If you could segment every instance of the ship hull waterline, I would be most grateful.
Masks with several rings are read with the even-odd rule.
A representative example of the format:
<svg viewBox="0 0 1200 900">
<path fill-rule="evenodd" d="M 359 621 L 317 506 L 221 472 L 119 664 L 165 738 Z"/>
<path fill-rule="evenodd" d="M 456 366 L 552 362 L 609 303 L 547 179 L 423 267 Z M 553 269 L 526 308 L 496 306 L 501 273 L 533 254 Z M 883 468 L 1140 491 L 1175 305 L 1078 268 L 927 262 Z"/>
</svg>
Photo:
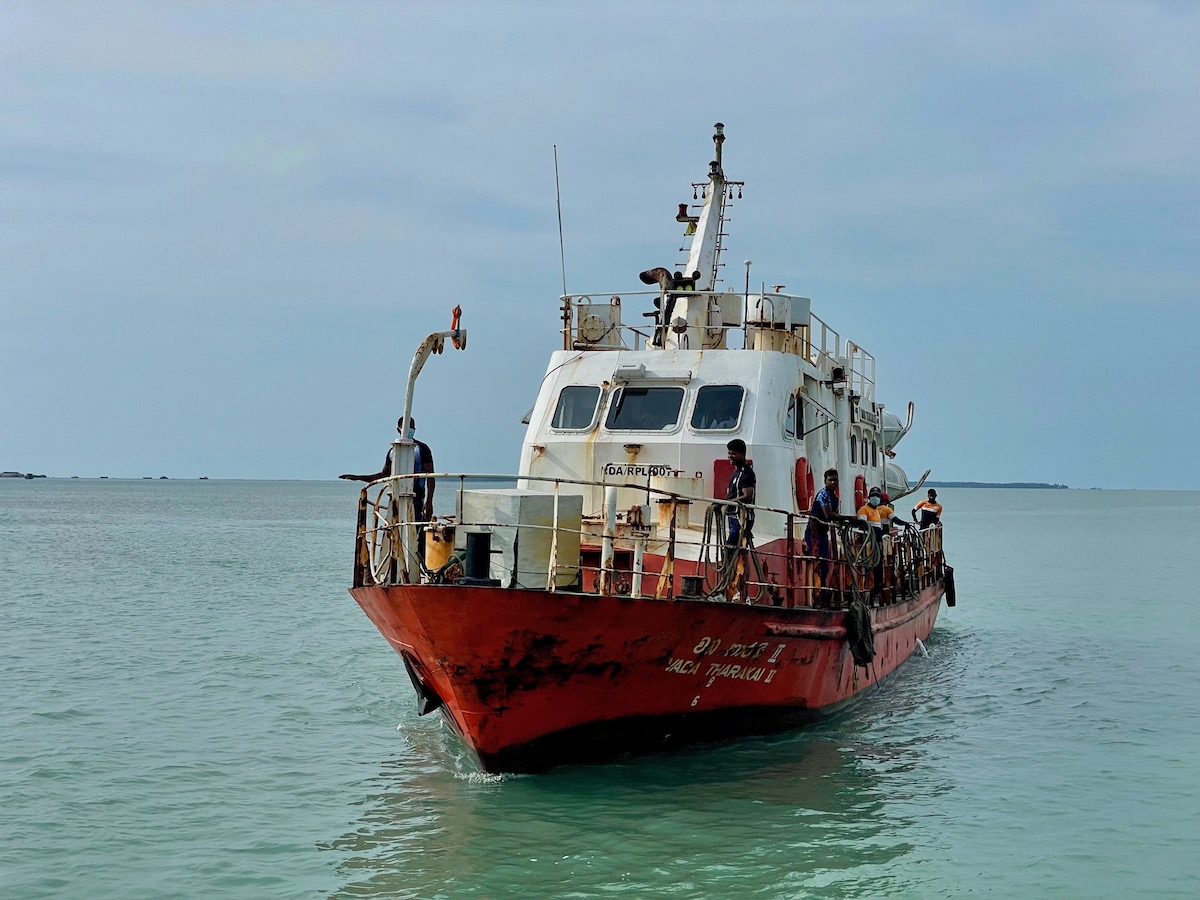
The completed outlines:
<svg viewBox="0 0 1200 900">
<path fill-rule="evenodd" d="M 932 632 L 945 586 L 938 581 L 911 599 L 870 610 L 876 657 L 868 667 L 856 666 L 847 639 L 845 611 L 758 606 L 700 600 L 666 600 L 454 585 L 391 585 L 351 588 L 351 595 L 405 661 L 424 711 L 440 710 L 487 772 L 536 772 L 564 763 L 600 761 L 626 752 L 641 753 L 673 745 L 788 729 L 838 710 L 895 671 Z"/>
</svg>

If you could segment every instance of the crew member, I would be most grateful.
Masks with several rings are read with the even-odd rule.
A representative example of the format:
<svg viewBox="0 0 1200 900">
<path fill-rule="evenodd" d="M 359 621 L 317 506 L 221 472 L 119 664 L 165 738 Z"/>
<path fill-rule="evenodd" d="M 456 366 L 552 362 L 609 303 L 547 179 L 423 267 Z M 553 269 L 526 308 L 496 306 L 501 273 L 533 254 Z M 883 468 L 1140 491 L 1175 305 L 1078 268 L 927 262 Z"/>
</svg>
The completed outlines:
<svg viewBox="0 0 1200 900">
<path fill-rule="evenodd" d="M 432 516 L 435 478 L 415 478 L 413 482 L 415 516 L 417 521 L 426 522 L 431 520 Z M 409 418 L 408 437 L 414 441 L 414 462 L 412 473 L 431 473 L 435 471 L 432 451 L 427 444 L 415 438 L 415 419 Z M 339 479 L 358 481 L 371 482 L 387 477 L 391 474 L 392 448 L 389 448 L 382 470 L 368 475 L 340 474 Z M 397 433 L 403 433 L 404 420 L 402 416 L 397 422 Z M 400 474 L 409 474 L 402 467 Z"/>
<path fill-rule="evenodd" d="M 857 510 L 857 518 L 867 523 L 874 529 L 877 538 L 882 538 L 884 528 L 882 511 L 886 509 L 890 515 L 890 507 L 882 506 L 882 490 L 877 487 L 872 487 L 869 492 L 867 502 Z"/>
<path fill-rule="evenodd" d="M 847 521 L 857 521 L 851 517 L 839 514 L 839 476 L 836 468 L 828 468 L 824 474 L 824 486 L 817 493 L 808 514 L 805 539 L 809 555 L 816 557 L 816 572 L 821 590 L 817 599 L 821 602 L 828 601 L 831 597 L 829 578 L 831 559 L 829 533 L 829 523 L 838 520 Z"/>
<path fill-rule="evenodd" d="M 884 575 L 885 535 L 892 511 L 891 507 L 884 505 L 882 488 L 872 487 L 869 492 L 867 501 L 857 512 L 857 518 L 870 526 L 879 545 L 879 559 L 873 570 L 873 595 L 877 598 L 881 595 L 884 588 Z"/>
<path fill-rule="evenodd" d="M 891 503 L 889 495 L 886 491 L 881 491 L 881 500 L 878 510 L 882 527 L 884 534 L 890 534 L 894 525 L 901 524 L 894 520 L 894 508 Z"/>
<path fill-rule="evenodd" d="M 743 440 L 736 438 L 727 443 L 727 457 L 734 467 L 727 489 L 726 500 L 749 505 L 755 503 L 756 489 L 756 476 L 753 469 L 746 459 L 747 446 Z M 726 511 L 727 531 L 727 546 L 735 548 L 740 545 L 741 531 L 738 507 L 730 505 Z M 754 520 L 754 509 L 745 509 L 745 535 L 750 537 Z"/>
<path fill-rule="evenodd" d="M 895 516 L 895 511 L 887 491 L 883 490 L 881 494 L 881 502 L 878 508 L 884 535 L 882 543 L 882 547 L 885 587 L 889 594 L 893 594 L 896 581 L 896 557 L 898 550 L 899 531 L 909 525 Z"/>
<path fill-rule="evenodd" d="M 928 492 L 928 499 L 918 502 L 912 511 L 912 519 L 924 528 L 939 524 L 943 508 L 941 504 L 937 502 L 937 491 L 931 488 Z"/>
</svg>

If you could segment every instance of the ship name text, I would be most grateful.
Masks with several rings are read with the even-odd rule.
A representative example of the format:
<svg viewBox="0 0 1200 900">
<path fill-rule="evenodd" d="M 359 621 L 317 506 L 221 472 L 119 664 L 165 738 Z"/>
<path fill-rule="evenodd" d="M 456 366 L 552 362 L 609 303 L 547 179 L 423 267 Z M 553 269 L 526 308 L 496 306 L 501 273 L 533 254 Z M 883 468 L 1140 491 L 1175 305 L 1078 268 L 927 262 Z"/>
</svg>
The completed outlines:
<svg viewBox="0 0 1200 900">
<path fill-rule="evenodd" d="M 772 648 L 769 642 L 732 643 L 724 646 L 719 638 L 703 637 L 692 650 L 696 658 L 680 657 L 670 657 L 665 672 L 686 675 L 699 675 L 706 680 L 705 687 L 711 686 L 719 678 L 766 683 L 771 682 L 777 670 L 774 665 L 778 660 L 786 644 L 779 643 L 763 665 L 753 665 L 715 661 L 702 662 L 703 658 L 717 655 L 725 659 L 759 660 Z"/>
<path fill-rule="evenodd" d="M 656 477 L 669 476 L 678 477 L 683 471 L 667 465 L 642 465 L 627 463 L 606 463 L 603 472 L 605 476 L 635 476 Z"/>
</svg>

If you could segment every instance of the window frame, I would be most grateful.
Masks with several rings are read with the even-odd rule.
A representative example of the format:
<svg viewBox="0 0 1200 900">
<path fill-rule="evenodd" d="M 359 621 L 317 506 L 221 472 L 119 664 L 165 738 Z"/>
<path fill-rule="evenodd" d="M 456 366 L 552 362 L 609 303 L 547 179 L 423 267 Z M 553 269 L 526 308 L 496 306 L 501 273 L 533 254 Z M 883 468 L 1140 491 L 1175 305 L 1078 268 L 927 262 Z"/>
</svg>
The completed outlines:
<svg viewBox="0 0 1200 900">
<path fill-rule="evenodd" d="M 739 384 L 722 383 L 700 385 L 694 393 L 694 397 L 689 405 L 689 412 L 687 418 L 688 426 L 693 432 L 702 433 L 711 433 L 715 432 L 728 433 L 737 431 L 740 427 L 745 409 L 745 403 L 747 396 L 746 388 Z M 700 428 L 693 423 L 699 406 L 701 393 L 709 388 L 716 389 L 737 389 L 740 393 L 736 417 L 733 426 L 714 428 Z"/>
<path fill-rule="evenodd" d="M 664 434 L 677 432 L 683 421 L 688 390 L 682 385 L 623 383 L 610 392 L 602 420 L 603 428 L 606 432 L 617 433 L 639 432 L 653 434 Z M 649 390 L 678 391 L 680 397 L 674 422 L 659 428 L 645 427 L 628 428 L 624 427 L 615 427 L 609 424 L 609 420 L 625 392 L 631 390 Z"/>
<path fill-rule="evenodd" d="M 550 416 L 549 430 L 557 432 L 570 433 L 584 433 L 593 430 L 596 426 L 600 411 L 604 405 L 604 389 L 601 385 L 570 384 L 562 387 Z M 593 389 L 597 391 L 595 404 L 588 425 L 584 427 L 570 428 L 554 424 L 555 418 L 563 399 L 563 395 L 572 388 L 577 389 Z"/>
</svg>

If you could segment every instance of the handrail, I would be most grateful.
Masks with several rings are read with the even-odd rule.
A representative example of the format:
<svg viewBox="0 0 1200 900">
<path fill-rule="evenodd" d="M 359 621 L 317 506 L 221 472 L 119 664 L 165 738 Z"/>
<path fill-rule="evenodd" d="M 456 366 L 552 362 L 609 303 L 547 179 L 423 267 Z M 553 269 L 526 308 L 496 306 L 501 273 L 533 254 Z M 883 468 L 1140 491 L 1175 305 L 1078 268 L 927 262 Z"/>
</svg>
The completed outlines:
<svg viewBox="0 0 1200 900">
<path fill-rule="evenodd" d="M 421 473 L 421 477 L 450 478 L 495 482 L 522 479 L 555 484 L 554 498 L 565 484 L 625 487 L 682 500 L 707 502 L 716 527 L 696 539 L 695 532 L 675 528 L 679 506 L 672 505 L 668 533 L 649 538 L 654 530 L 629 523 L 618 539 L 623 553 L 634 552 L 633 571 L 587 564 L 582 557 L 562 563 L 559 557 L 560 537 L 574 534 L 582 548 L 596 547 L 600 535 L 583 523 L 578 529 L 560 527 L 556 500 L 552 525 L 507 521 L 456 521 L 454 526 L 489 529 L 494 533 L 509 528 L 528 533 L 549 531 L 551 548 L 545 581 L 547 591 L 625 593 L 670 599 L 696 597 L 695 593 L 676 594 L 676 562 L 683 552 L 704 585 L 714 576 L 714 585 L 701 591 L 705 599 L 791 606 L 843 605 L 851 595 L 864 594 L 872 604 L 896 602 L 928 586 L 942 576 L 941 526 L 920 530 L 907 526 L 880 541 L 866 524 L 839 520 L 828 524 L 827 538 L 812 544 L 806 539 L 797 546 L 797 529 L 810 518 L 796 512 L 647 487 L 643 484 L 611 484 L 592 480 L 476 473 Z M 394 501 L 406 493 L 396 482 L 417 477 L 409 474 L 382 478 L 367 485 L 361 493 L 355 563 L 355 586 L 436 581 L 444 574 L 426 569 L 418 534 L 430 526 L 404 520 L 407 507 Z M 756 548 L 744 535 L 736 547 L 725 545 L 723 509 L 735 506 L 744 525 L 746 510 L 784 514 L 786 533 L 770 541 L 783 541 L 782 551 Z M 562 571 L 577 572 L 575 588 L 559 586 L 558 580 Z M 652 590 L 640 591 L 643 574 L 658 582 Z M 641 563 L 646 549 L 657 562 L 644 570 Z M 373 502 L 369 495 L 374 489 L 380 492 Z"/>
<path fill-rule="evenodd" d="M 618 482 L 520 474 L 474 473 L 457 472 L 435 473 L 423 472 L 384 477 L 368 484 L 366 488 L 394 480 L 417 479 L 449 479 L 485 481 L 534 481 L 552 484 L 573 484 L 588 487 L 604 488 L 608 487 L 629 489 L 665 497 L 705 503 L 718 503 L 737 506 L 749 510 L 797 516 L 807 519 L 807 514 L 763 505 L 741 503 L 735 500 L 697 495 L 651 487 L 644 483 Z"/>
<path fill-rule="evenodd" d="M 655 328 L 665 327 L 665 323 L 640 328 L 624 322 L 612 322 L 600 337 L 593 339 L 581 338 L 576 331 L 573 310 L 582 309 L 623 308 L 622 300 L 632 298 L 646 298 L 653 300 L 663 296 L 663 291 L 651 289 L 622 292 L 602 291 L 588 291 L 559 295 L 563 308 L 563 319 L 560 328 L 564 349 L 591 349 L 598 350 L 640 349 L 635 341 L 628 341 L 629 334 L 644 340 L 652 339 Z M 843 348 L 840 335 L 810 309 L 807 320 L 790 322 L 791 333 L 803 333 L 794 352 L 811 364 L 827 368 L 836 364 Z M 744 310 L 739 310 L 740 321 L 732 324 L 707 322 L 699 328 L 708 335 L 696 349 L 707 349 L 729 339 L 729 332 L 742 331 L 744 348 L 751 330 L 761 328 L 763 323 L 744 321 Z M 666 292 L 677 298 L 696 298 L 719 299 L 732 296 L 740 298 L 745 296 L 744 292 L 733 290 L 679 290 Z M 755 295 L 769 300 L 773 309 L 775 300 L 808 300 L 800 294 L 759 292 Z M 638 315 L 651 315 L 649 310 Z"/>
</svg>

